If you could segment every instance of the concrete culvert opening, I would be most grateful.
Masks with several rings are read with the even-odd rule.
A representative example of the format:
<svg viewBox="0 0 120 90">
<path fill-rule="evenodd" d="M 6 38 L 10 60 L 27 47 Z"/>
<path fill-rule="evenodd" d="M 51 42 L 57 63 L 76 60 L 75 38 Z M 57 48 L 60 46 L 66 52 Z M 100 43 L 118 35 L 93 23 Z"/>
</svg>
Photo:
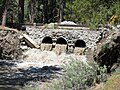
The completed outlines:
<svg viewBox="0 0 120 90">
<path fill-rule="evenodd" d="M 75 47 L 79 47 L 84 48 L 86 47 L 86 43 L 82 40 L 77 40 L 75 43 Z"/>
<path fill-rule="evenodd" d="M 44 51 L 51 51 L 52 49 L 52 44 L 53 42 L 51 37 L 47 36 L 48 37 L 43 38 L 41 45 L 41 50 Z"/>
<path fill-rule="evenodd" d="M 60 37 L 62 38 L 58 38 L 56 44 L 67 44 L 67 42 L 64 38 Z"/>
<path fill-rule="evenodd" d="M 52 44 L 53 42 L 51 37 L 48 36 L 46 37 L 42 40 L 42 43 Z"/>
<path fill-rule="evenodd" d="M 86 43 L 82 40 L 78 40 L 76 41 L 74 47 L 75 45 L 74 51 L 75 55 L 82 55 L 86 46 Z"/>
<path fill-rule="evenodd" d="M 65 53 L 67 50 L 67 42 L 65 38 L 64 38 L 61 37 L 57 39 L 56 44 L 54 50 L 55 53 L 59 55 L 62 53 Z"/>
</svg>

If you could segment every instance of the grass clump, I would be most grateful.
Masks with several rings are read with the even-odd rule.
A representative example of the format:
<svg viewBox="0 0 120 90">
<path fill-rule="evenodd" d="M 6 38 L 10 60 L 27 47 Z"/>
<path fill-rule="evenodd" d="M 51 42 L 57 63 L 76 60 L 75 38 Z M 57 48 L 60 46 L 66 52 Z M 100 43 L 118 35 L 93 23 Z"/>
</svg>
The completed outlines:
<svg viewBox="0 0 120 90">
<path fill-rule="evenodd" d="M 105 84 L 103 89 L 101 90 L 120 90 L 120 73 L 114 73 L 113 75 L 109 77 L 109 78 Z"/>
<path fill-rule="evenodd" d="M 118 74 L 120 74 L 120 65 L 119 67 L 115 69 L 115 73 Z"/>
<path fill-rule="evenodd" d="M 109 78 L 105 84 L 105 85 L 103 90 L 120 90 L 120 67 L 118 67 L 115 71 Z"/>
<path fill-rule="evenodd" d="M 63 65 L 65 72 L 62 78 L 59 82 L 56 83 L 56 82 L 52 84 L 54 85 L 50 86 L 48 90 L 87 90 L 93 85 L 96 83 L 104 81 L 106 81 L 107 71 L 106 73 L 106 68 L 104 67 L 100 67 L 94 62 L 86 62 L 88 63 L 78 60 L 74 60 L 76 61 L 71 61 L 70 63 L 65 65 L 64 67 Z"/>
<path fill-rule="evenodd" d="M 101 87 L 101 88 L 95 90 L 120 90 L 120 67 L 119 67 L 115 70 L 116 71 L 112 73 L 110 77 L 109 75 L 109 79 L 108 77 L 107 82 L 104 83 Z"/>
</svg>

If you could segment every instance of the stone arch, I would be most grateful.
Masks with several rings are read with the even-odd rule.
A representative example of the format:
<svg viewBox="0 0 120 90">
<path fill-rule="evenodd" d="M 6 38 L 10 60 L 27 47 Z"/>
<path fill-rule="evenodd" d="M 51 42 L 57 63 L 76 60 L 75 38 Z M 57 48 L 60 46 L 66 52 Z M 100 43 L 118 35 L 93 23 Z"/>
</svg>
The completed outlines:
<svg viewBox="0 0 120 90">
<path fill-rule="evenodd" d="M 62 53 L 66 53 L 67 52 L 67 48 L 68 44 L 66 39 L 62 37 L 61 37 L 57 39 L 56 44 L 54 50 L 55 53 L 59 55 Z"/>
<path fill-rule="evenodd" d="M 57 39 L 56 44 L 67 44 L 67 40 L 65 38 L 61 37 Z"/>
<path fill-rule="evenodd" d="M 83 55 L 86 45 L 86 43 L 82 40 L 78 39 L 78 41 L 77 39 L 74 45 L 75 49 L 74 47 L 74 54 L 77 55 Z"/>
<path fill-rule="evenodd" d="M 41 50 L 44 51 L 51 51 L 52 49 L 53 40 L 52 39 L 50 36 L 47 36 L 43 38 L 41 45 Z"/>
<path fill-rule="evenodd" d="M 82 40 L 78 39 L 77 41 L 76 39 L 75 46 L 76 47 L 85 48 L 86 46 L 86 44 L 84 40 Z"/>
<path fill-rule="evenodd" d="M 53 41 L 51 37 L 49 36 L 47 36 L 43 38 L 42 43 L 51 44 L 53 43 Z"/>
</svg>

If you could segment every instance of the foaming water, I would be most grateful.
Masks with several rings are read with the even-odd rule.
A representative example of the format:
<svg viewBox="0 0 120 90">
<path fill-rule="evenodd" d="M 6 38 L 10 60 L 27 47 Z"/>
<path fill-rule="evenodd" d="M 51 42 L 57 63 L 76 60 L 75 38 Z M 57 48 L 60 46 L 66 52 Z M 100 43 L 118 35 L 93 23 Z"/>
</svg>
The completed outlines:
<svg viewBox="0 0 120 90">
<path fill-rule="evenodd" d="M 17 66 L 20 67 L 28 67 L 32 66 L 36 67 L 51 66 L 60 66 L 66 63 L 67 63 L 72 60 L 79 60 L 84 62 L 87 63 L 87 60 L 85 55 L 79 55 L 71 54 L 69 55 L 65 53 L 61 53 L 60 55 L 56 54 L 56 52 L 52 51 L 42 51 L 38 49 L 31 49 L 24 53 L 25 57 L 26 56 L 23 61 L 22 63 L 18 63 Z"/>
<path fill-rule="evenodd" d="M 82 55 L 84 51 L 84 48 L 76 47 L 75 46 L 74 53 L 76 55 Z"/>
<path fill-rule="evenodd" d="M 7 64 L 5 65 L 10 65 L 14 72 L 15 69 L 15 73 L 17 69 L 18 70 L 17 74 L 16 75 L 18 76 L 14 76 L 14 74 L 9 74 L 11 75 L 10 79 L 12 76 L 15 77 L 14 79 L 19 76 L 23 78 L 24 74 L 25 73 L 25 78 L 29 78 L 26 76 L 28 72 L 29 72 L 28 76 L 33 75 L 34 77 L 34 75 L 38 75 L 40 73 L 41 68 L 45 67 L 43 66 L 48 66 L 48 68 L 52 66 L 54 67 L 54 66 L 59 68 L 60 67 L 63 65 L 68 64 L 69 64 L 70 61 L 74 61 L 77 60 L 77 61 L 79 60 L 83 62 L 87 65 L 88 65 L 87 62 L 86 56 L 85 55 L 81 55 L 69 54 L 69 55 L 65 53 L 61 53 L 60 55 L 57 54 L 53 51 L 42 51 L 39 49 L 29 49 L 28 51 L 24 52 L 24 55 L 27 57 L 23 57 L 25 58 L 19 62 L 10 62 L 12 63 L 5 62 L 3 62 Z M 19 87 L 17 88 L 13 86 L 11 87 L 6 87 L 6 85 L 4 85 L 0 87 L 0 90 L 19 90 Z M 27 71 L 27 73 L 24 72 L 22 74 L 22 71 L 20 73 L 19 71 L 20 70 Z M 37 70 L 39 73 L 37 74 L 36 73 Z M 19 77 L 19 81 L 21 81 L 20 79 Z M 10 75 L 6 76 L 9 77 L 9 76 Z M 15 82 L 16 84 L 16 81 Z"/>
<path fill-rule="evenodd" d="M 41 46 L 41 50 L 44 51 L 51 51 L 52 49 L 52 44 L 46 44 L 42 43 Z"/>
<path fill-rule="evenodd" d="M 65 53 L 67 49 L 67 45 L 65 44 L 56 44 L 54 49 L 53 50 L 56 54 L 60 55 L 61 53 Z"/>
</svg>

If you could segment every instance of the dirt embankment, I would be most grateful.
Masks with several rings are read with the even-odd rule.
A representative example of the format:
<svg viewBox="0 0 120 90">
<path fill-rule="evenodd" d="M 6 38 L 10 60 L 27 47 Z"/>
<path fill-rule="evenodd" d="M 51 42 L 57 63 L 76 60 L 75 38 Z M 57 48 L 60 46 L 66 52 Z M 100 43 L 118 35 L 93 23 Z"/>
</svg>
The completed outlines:
<svg viewBox="0 0 120 90">
<path fill-rule="evenodd" d="M 22 53 L 21 49 L 20 48 L 20 40 L 18 38 L 19 35 L 14 31 L 2 30 L 0 30 L 0 59 L 8 59 L 9 60 L 14 59 L 18 59 L 19 57 Z"/>
<path fill-rule="evenodd" d="M 99 42 L 96 50 L 94 54 L 95 61 L 99 62 L 97 63 L 100 64 L 102 66 L 106 65 L 108 70 L 108 72 L 110 72 L 116 69 L 120 64 L 120 32 L 112 32 L 110 35 L 102 40 L 101 41 L 103 42 Z"/>
</svg>

